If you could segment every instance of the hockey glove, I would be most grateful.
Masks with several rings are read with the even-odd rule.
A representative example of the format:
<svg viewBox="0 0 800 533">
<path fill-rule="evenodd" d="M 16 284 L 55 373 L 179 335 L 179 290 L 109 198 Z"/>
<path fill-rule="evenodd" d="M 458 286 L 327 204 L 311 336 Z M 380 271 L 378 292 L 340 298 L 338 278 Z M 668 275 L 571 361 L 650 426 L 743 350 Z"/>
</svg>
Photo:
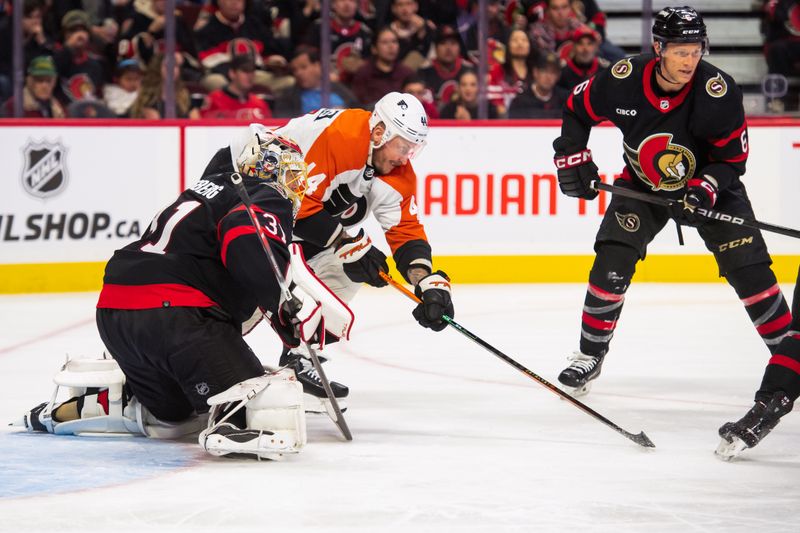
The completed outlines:
<svg viewBox="0 0 800 533">
<path fill-rule="evenodd" d="M 324 344 L 324 321 L 320 303 L 292 282 L 291 288 L 292 299 L 287 301 L 282 298 L 278 310 L 277 316 L 270 316 L 270 324 L 286 346 L 293 348 L 299 346 L 300 342 L 319 344 L 321 349 Z"/>
<path fill-rule="evenodd" d="M 446 315 L 451 318 L 454 316 L 454 307 L 451 299 L 450 282 L 449 278 L 443 271 L 439 270 L 422 278 L 415 288 L 415 295 L 423 301 L 411 312 L 415 319 L 424 327 L 437 331 L 444 329 L 448 324 L 442 317 Z"/>
<path fill-rule="evenodd" d="M 351 281 L 358 283 L 366 283 L 375 287 L 382 287 L 387 285 L 386 281 L 380 277 L 379 272 L 388 273 L 388 267 L 385 254 L 371 244 L 371 239 L 364 232 L 363 227 L 355 237 L 344 236 L 335 247 L 335 254 L 343 263 L 343 268 L 345 273 Z"/>
<path fill-rule="evenodd" d="M 589 200 L 594 199 L 599 192 L 591 188 L 591 182 L 599 179 L 597 165 L 593 162 L 591 152 L 588 148 L 577 146 L 570 138 L 562 136 L 555 139 L 553 146 L 555 151 L 554 162 L 557 169 L 557 175 L 560 189 L 565 195 Z"/>
<path fill-rule="evenodd" d="M 675 202 L 672 207 L 671 214 L 677 221 L 683 224 L 691 226 L 698 226 L 708 218 L 701 214 L 696 209 L 710 210 L 714 207 L 718 194 L 718 190 L 715 179 L 707 175 L 700 178 L 692 178 L 687 182 L 685 195 L 682 200 Z"/>
</svg>

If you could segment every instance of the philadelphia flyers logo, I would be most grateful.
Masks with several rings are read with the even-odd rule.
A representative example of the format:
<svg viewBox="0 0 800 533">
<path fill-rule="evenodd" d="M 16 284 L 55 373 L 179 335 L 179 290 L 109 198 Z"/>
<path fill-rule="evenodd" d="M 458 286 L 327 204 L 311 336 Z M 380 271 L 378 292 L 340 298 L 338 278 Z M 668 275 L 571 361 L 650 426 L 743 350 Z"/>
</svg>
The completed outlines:
<svg viewBox="0 0 800 533">
<path fill-rule="evenodd" d="M 633 213 L 624 214 L 622 213 L 615 213 L 615 216 L 619 224 L 625 231 L 633 233 L 637 231 L 640 227 L 640 220 L 637 214 Z"/>
<path fill-rule="evenodd" d="M 636 150 L 624 143 L 625 154 L 638 177 L 654 191 L 661 190 L 672 191 L 682 188 L 685 184 L 694 174 L 696 170 L 696 158 L 692 151 L 683 146 L 672 142 L 673 134 L 659 133 L 650 136 L 643 140 Z"/>
<path fill-rule="evenodd" d="M 727 85 L 725 81 L 719 72 L 716 76 L 708 80 L 705 86 L 707 93 L 711 96 L 715 98 L 719 98 L 723 96 L 727 93 Z"/>
<path fill-rule="evenodd" d="M 614 77 L 618 79 L 623 79 L 628 77 L 631 73 L 633 69 L 632 65 L 629 59 L 623 59 L 612 65 L 611 72 Z"/>
</svg>

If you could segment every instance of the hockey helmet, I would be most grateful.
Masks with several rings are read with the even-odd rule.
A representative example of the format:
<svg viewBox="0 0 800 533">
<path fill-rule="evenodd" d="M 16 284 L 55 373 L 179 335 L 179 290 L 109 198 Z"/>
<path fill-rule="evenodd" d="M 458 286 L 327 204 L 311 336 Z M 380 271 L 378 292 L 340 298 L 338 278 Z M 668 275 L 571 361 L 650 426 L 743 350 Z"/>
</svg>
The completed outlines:
<svg viewBox="0 0 800 533">
<path fill-rule="evenodd" d="M 399 136 L 415 145 L 408 157 L 412 158 L 420 153 L 425 146 L 428 133 L 428 118 L 422 105 L 416 97 L 407 93 L 391 92 L 382 97 L 375 105 L 369 124 L 370 132 L 379 124 L 384 123 L 385 131 L 379 143 L 372 146 L 373 150 L 379 148 L 396 136 Z"/>
<path fill-rule="evenodd" d="M 666 7 L 657 13 L 652 28 L 653 40 L 660 43 L 662 48 L 668 43 L 701 43 L 704 54 L 708 49 L 707 29 L 702 17 L 696 10 L 688 6 L 681 7 Z"/>
<path fill-rule="evenodd" d="M 294 141 L 276 134 L 260 125 L 253 124 L 250 129 L 251 134 L 250 140 L 241 152 L 237 160 L 237 165 L 240 172 L 249 176 L 263 179 L 285 197 L 293 202 L 294 212 L 296 213 L 308 188 L 307 177 L 307 166 L 300 148 Z"/>
</svg>

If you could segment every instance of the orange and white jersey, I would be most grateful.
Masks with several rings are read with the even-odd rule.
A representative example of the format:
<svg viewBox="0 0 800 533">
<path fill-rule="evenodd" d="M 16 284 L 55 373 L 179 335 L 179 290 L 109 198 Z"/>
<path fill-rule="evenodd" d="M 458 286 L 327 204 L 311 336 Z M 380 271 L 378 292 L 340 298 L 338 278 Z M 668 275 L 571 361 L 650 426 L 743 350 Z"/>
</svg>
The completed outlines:
<svg viewBox="0 0 800 533">
<path fill-rule="evenodd" d="M 324 248 L 331 244 L 342 228 L 358 224 L 371 212 L 380 224 L 401 272 L 413 264 L 423 265 L 430 269 L 430 249 L 424 229 L 417 217 L 416 192 L 416 176 L 410 162 L 383 176 L 374 176 L 372 167 L 367 166 L 370 141 L 369 119 L 372 113 L 359 109 L 338 110 L 322 109 L 292 120 L 275 132 L 298 143 L 308 165 L 309 188 L 298 212 L 295 233 L 298 238 Z"/>
</svg>

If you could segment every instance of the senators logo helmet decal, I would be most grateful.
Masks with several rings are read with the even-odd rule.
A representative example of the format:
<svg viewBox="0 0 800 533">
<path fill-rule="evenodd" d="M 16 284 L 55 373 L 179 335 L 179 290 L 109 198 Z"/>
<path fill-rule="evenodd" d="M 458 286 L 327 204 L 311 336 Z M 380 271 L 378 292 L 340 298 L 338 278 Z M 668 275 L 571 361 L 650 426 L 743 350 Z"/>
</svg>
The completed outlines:
<svg viewBox="0 0 800 533">
<path fill-rule="evenodd" d="M 636 150 L 625 144 L 624 147 L 626 156 L 637 176 L 649 186 L 654 191 L 661 190 L 672 191 L 682 188 L 689 179 L 694 176 L 696 169 L 696 157 L 690 150 L 683 146 L 672 142 L 673 135 L 664 133 L 658 133 L 645 138 Z"/>
<path fill-rule="evenodd" d="M 622 59 L 613 65 L 611 72 L 614 77 L 618 79 L 623 79 L 629 76 L 633 70 L 632 65 L 629 59 Z"/>
<path fill-rule="evenodd" d="M 705 86 L 707 93 L 711 96 L 715 98 L 719 98 L 723 96 L 727 93 L 727 84 L 719 72 L 715 77 L 708 80 Z"/>
</svg>

